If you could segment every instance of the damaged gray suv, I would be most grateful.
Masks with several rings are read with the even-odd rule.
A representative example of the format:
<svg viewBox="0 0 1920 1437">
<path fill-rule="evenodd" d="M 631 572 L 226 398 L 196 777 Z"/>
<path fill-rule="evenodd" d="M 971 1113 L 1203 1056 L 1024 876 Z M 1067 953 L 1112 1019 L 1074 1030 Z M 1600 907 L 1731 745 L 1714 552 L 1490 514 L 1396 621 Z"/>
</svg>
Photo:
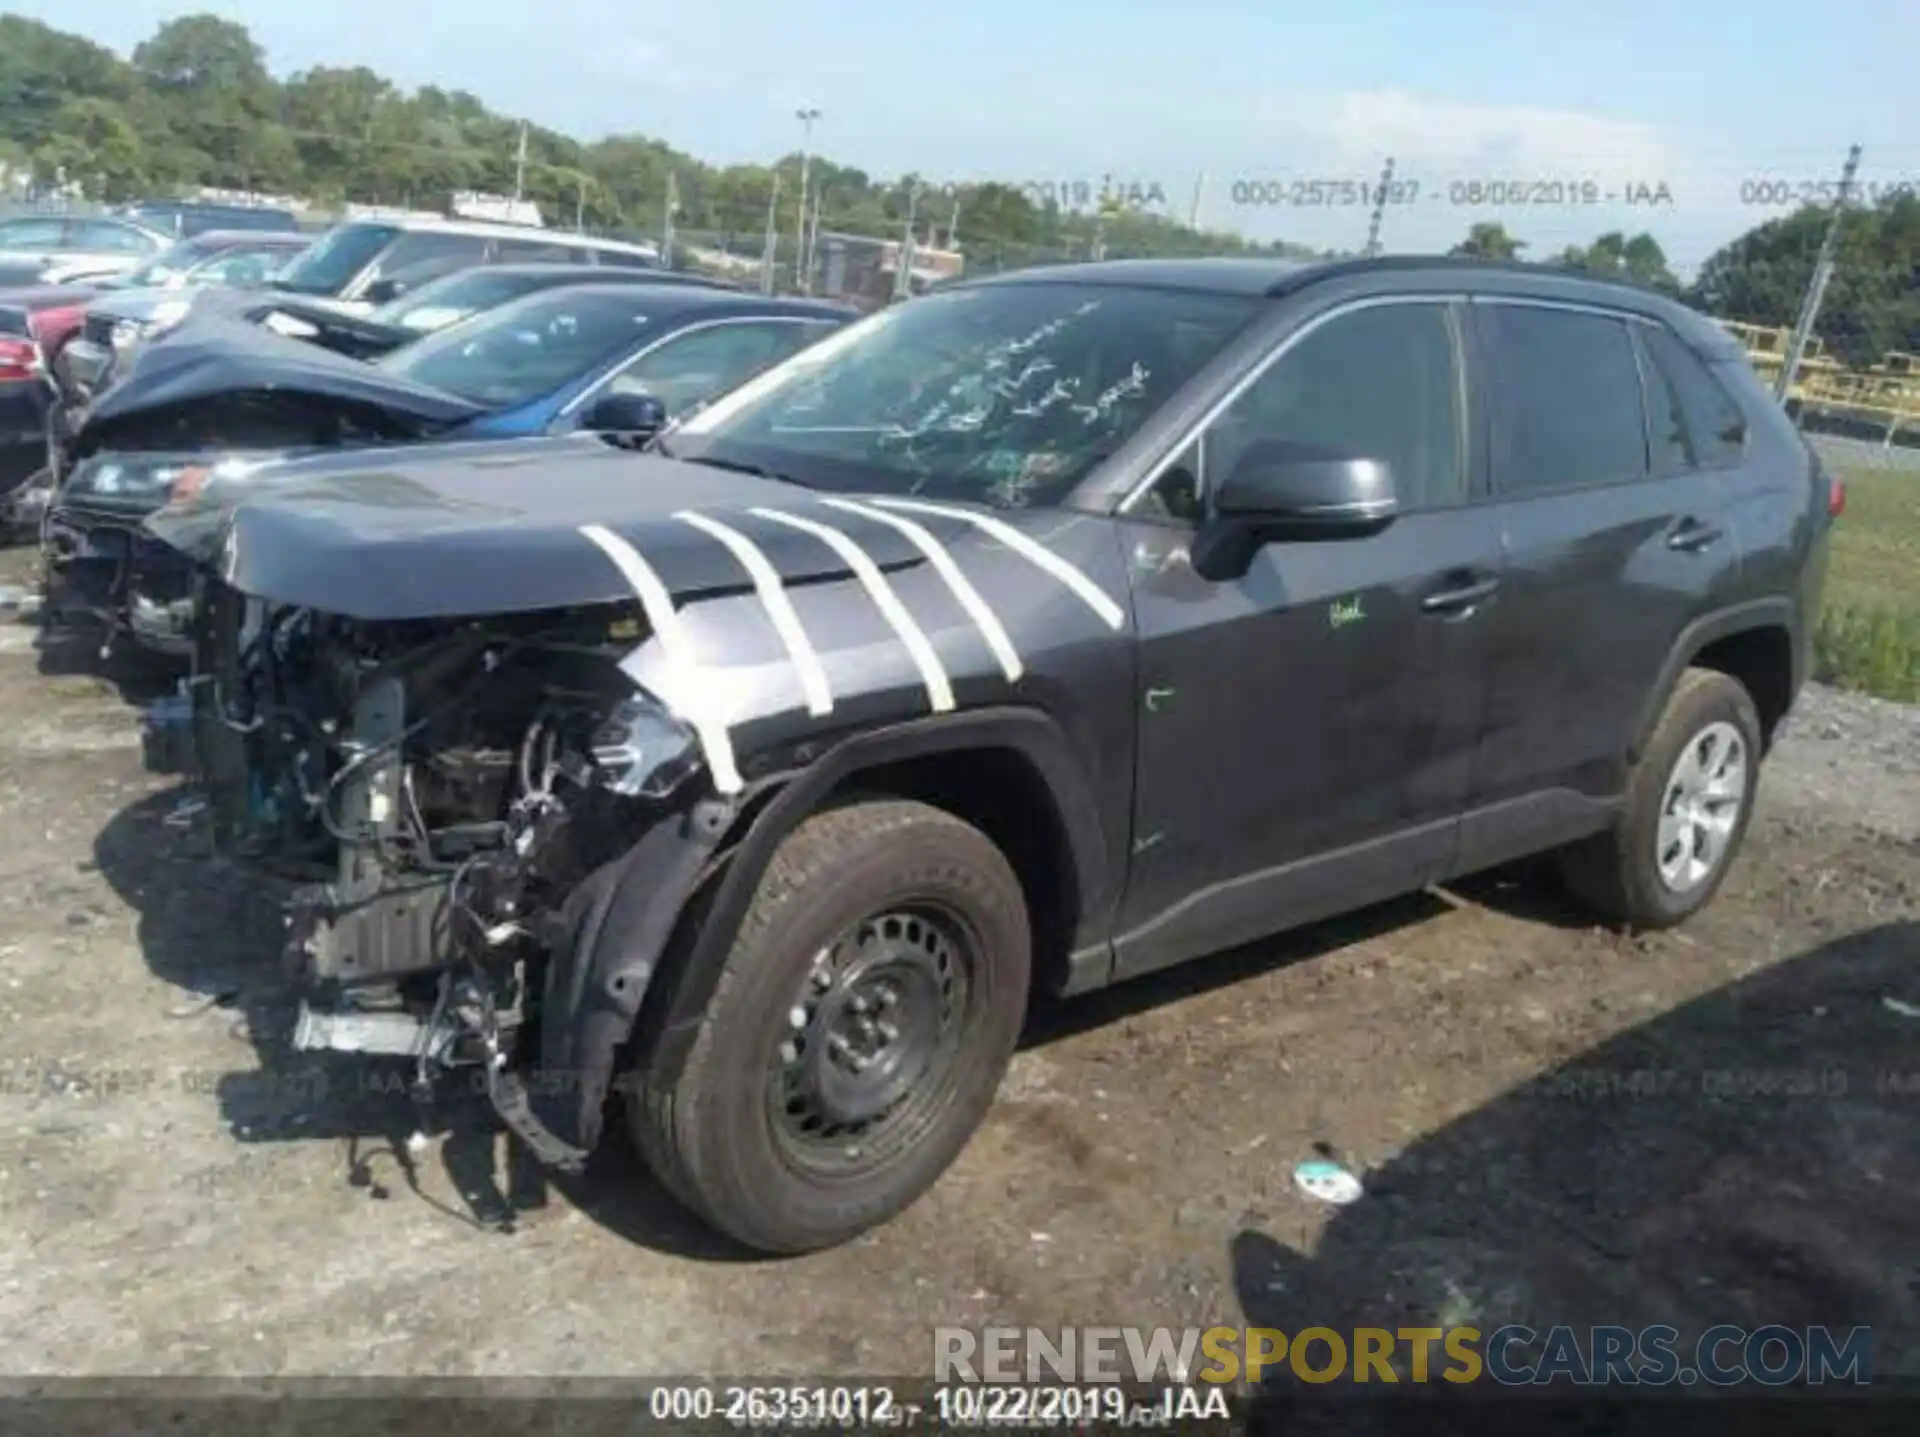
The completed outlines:
<svg viewBox="0 0 1920 1437">
<path fill-rule="evenodd" d="M 478 458 L 440 450 L 272 485 L 212 484 L 149 522 L 201 567 L 190 729 L 219 845 L 295 881 L 286 954 L 302 982 L 301 1046 L 414 1056 L 423 1092 L 442 1068 L 477 1063 L 505 1122 L 546 1163 L 579 1167 L 618 1111 L 663 1184 L 710 1223 L 763 1252 L 836 1245 L 902 1211 L 936 1180 L 984 1119 L 1035 994 L 1075 994 L 1527 854 L 1556 851 L 1570 885 L 1613 922 L 1662 927 L 1706 904 L 1741 845 L 1763 756 L 1800 683 L 1838 489 L 1719 329 L 1656 295 L 1515 266 L 1388 259 L 1301 267 L 1266 261 L 1124 262 L 1025 272 L 946 288 L 832 335 L 664 433 L 645 453 L 549 440 Z"/>
</svg>

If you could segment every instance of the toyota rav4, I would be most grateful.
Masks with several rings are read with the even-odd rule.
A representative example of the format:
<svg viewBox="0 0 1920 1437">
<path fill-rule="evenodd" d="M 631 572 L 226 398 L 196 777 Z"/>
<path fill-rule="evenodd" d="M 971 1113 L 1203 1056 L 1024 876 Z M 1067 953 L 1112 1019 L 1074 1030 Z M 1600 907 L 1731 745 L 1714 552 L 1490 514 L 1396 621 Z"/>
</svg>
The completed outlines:
<svg viewBox="0 0 1920 1437">
<path fill-rule="evenodd" d="M 632 452 L 541 441 L 481 458 L 442 453 L 276 485 L 209 484 L 149 523 L 203 569 L 190 725 L 217 841 L 294 879 L 287 954 L 304 984 L 300 1045 L 413 1057 L 424 1093 L 443 1065 L 479 1064 L 500 1114 L 543 1161 L 575 1167 L 597 1143 L 612 1095 L 651 1167 L 693 1211 L 758 1250 L 789 1253 L 838 1243 L 901 1212 L 945 1170 L 986 1114 L 1035 994 L 1076 994 L 1534 852 L 1556 852 L 1570 886 L 1608 920 L 1647 928 L 1680 923 L 1710 899 L 1743 840 L 1763 756 L 1801 681 L 1838 488 L 1717 326 L 1658 295 L 1515 265 L 1402 259 L 1297 266 L 1265 261 L 1120 262 L 1037 270 L 947 287 L 829 336 Z"/>
</svg>

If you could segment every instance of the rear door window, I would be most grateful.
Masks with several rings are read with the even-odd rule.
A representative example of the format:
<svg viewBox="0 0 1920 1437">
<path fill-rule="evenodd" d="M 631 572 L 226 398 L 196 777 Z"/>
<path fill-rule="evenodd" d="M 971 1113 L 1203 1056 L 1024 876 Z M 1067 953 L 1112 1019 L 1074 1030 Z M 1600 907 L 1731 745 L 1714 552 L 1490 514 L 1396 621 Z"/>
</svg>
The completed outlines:
<svg viewBox="0 0 1920 1437">
<path fill-rule="evenodd" d="M 624 251 L 601 249 L 590 249 L 585 252 L 588 261 L 602 265 L 634 269 L 651 269 L 660 268 L 657 260 L 644 254 Z"/>
<path fill-rule="evenodd" d="M 1647 433 L 1639 367 L 1627 321 L 1600 314 L 1509 303 L 1483 303 L 1476 306 L 1488 345 L 1497 398 L 1492 427 L 1496 487 L 1517 497 L 1644 478 L 1648 472 Z"/>
<path fill-rule="evenodd" d="M 591 258 L 582 250 L 554 240 L 526 240 L 504 239 L 497 242 L 494 256 L 495 262 L 508 264 L 529 263 L 554 264 L 591 263 Z"/>
<path fill-rule="evenodd" d="M 414 288 L 428 280 L 485 261 L 489 241 L 484 236 L 423 231 L 403 233 L 379 259 L 372 280 L 398 281 Z"/>
<path fill-rule="evenodd" d="M 79 232 L 74 244 L 75 248 L 92 252 L 141 254 L 154 252 L 158 247 L 155 241 L 142 231 L 105 221 L 83 221 L 78 227 Z"/>
</svg>

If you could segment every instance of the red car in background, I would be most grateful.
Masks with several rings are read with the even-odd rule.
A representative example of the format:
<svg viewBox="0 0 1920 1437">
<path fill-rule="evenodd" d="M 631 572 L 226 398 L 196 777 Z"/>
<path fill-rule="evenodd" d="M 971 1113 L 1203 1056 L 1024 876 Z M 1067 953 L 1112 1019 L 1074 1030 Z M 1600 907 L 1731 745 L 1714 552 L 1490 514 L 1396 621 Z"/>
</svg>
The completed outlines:
<svg viewBox="0 0 1920 1437">
<path fill-rule="evenodd" d="M 30 480 L 47 466 L 49 451 L 48 414 L 56 393 L 50 367 L 65 343 L 80 330 L 84 307 L 96 292 L 86 287 L 49 286 L 0 291 L 0 523 L 9 528 L 33 519 L 23 506 Z"/>
</svg>

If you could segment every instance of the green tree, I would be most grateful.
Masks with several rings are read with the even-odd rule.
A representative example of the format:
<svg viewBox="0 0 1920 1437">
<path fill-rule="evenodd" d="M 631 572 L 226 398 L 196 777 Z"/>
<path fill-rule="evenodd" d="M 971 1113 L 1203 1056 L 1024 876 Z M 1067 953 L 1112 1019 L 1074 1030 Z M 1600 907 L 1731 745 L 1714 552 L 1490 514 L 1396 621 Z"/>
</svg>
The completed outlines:
<svg viewBox="0 0 1920 1437">
<path fill-rule="evenodd" d="M 111 198 L 213 185 L 294 194 L 328 205 L 357 200 L 440 208 L 459 190 L 511 191 L 523 125 L 466 91 L 426 85 L 410 94 L 368 66 L 317 66 L 277 81 L 260 46 L 244 25 L 206 12 L 168 19 L 125 60 L 102 47 L 35 21 L 0 14 L 0 148 L 45 183 L 74 183 Z M 1103 216 L 1037 208 L 1010 184 L 935 186 L 916 174 L 887 178 L 813 154 L 807 193 L 819 199 L 821 228 L 896 238 L 917 188 L 916 229 L 944 241 L 958 207 L 960 241 L 976 255 L 996 250 L 1004 263 L 1089 254 L 1305 253 L 1285 244 L 1253 245 L 1235 236 L 1195 232 L 1166 215 L 1122 203 Z M 788 154 L 767 165 L 709 166 L 653 137 L 617 134 L 586 144 L 551 129 L 527 125 L 524 188 L 549 220 L 654 236 L 662 223 L 671 178 L 682 229 L 718 231 L 733 244 L 758 241 L 777 180 L 779 234 L 790 244 L 800 195 L 800 155 Z"/>
<path fill-rule="evenodd" d="M 1527 247 L 1525 243 L 1510 236 L 1500 222 L 1477 222 L 1472 224 L 1465 239 L 1451 249 L 1448 253 L 1454 256 L 1496 260 L 1513 260 L 1519 257 L 1519 252 Z"/>
<path fill-rule="evenodd" d="M 199 12 L 165 22 L 152 38 L 135 47 L 133 65 L 158 84 L 199 95 L 222 94 L 256 98 L 273 87 L 262 50 L 243 25 L 212 14 Z"/>
<path fill-rule="evenodd" d="M 1007 184 L 990 182 L 966 189 L 960 196 L 960 229 L 967 243 L 984 245 L 1029 244 L 1039 240 L 1043 219 L 1038 209 L 1019 189 Z"/>
<path fill-rule="evenodd" d="M 25 17 L 0 13 L 0 134 L 15 145 L 22 162 L 61 132 L 58 117 L 63 106 L 73 99 L 96 97 L 121 102 L 135 90 L 135 79 L 126 63 L 105 48 Z"/>
<path fill-rule="evenodd" d="M 1874 364 L 1890 349 L 1920 350 L 1920 199 L 1892 193 L 1872 205 L 1853 209 L 1843 218 L 1834 269 L 1815 328 L 1831 352 L 1853 364 Z M 1830 211 L 1810 207 L 1757 226 L 1715 252 L 1703 265 L 1687 297 L 1692 304 L 1724 318 L 1783 327 L 1795 322 L 1831 218 Z"/>
<path fill-rule="evenodd" d="M 133 65 L 163 103 L 168 126 L 178 142 L 206 157 L 200 179 L 219 185 L 245 188 L 274 178 L 271 172 L 285 155 L 285 148 L 263 138 L 265 129 L 278 128 L 279 88 L 266 69 L 264 54 L 243 25 L 209 14 L 190 14 L 166 22 L 133 52 Z"/>
<path fill-rule="evenodd" d="M 87 97 L 68 100 L 56 114 L 55 127 L 63 141 L 70 141 L 74 148 L 72 158 L 60 161 L 70 167 L 69 178 L 80 183 L 91 197 L 120 202 L 138 196 L 147 185 L 144 148 L 139 136 L 119 104 L 107 99 Z"/>
<path fill-rule="evenodd" d="M 1643 233 L 1628 239 L 1622 232 L 1612 231 L 1599 237 L 1589 247 L 1569 246 L 1558 260 L 1562 266 L 1600 277 L 1625 280 L 1670 293 L 1677 293 L 1680 287 L 1659 244 L 1650 234 Z"/>
</svg>

